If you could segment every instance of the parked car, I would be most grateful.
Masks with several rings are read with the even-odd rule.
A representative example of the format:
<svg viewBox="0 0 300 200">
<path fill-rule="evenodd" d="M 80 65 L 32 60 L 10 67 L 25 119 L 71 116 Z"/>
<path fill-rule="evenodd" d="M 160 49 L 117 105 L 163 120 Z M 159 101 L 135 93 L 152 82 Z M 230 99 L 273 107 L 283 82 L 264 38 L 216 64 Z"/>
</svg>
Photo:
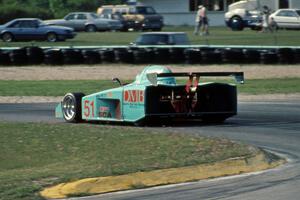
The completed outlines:
<svg viewBox="0 0 300 200">
<path fill-rule="evenodd" d="M 62 41 L 68 39 L 74 38 L 76 34 L 72 28 L 56 26 L 50 26 L 44 23 L 42 20 L 34 18 L 20 18 L 11 21 L 5 24 L 0 26 L 0 37 L 3 41 L 7 42 L 11 42 L 15 40 L 46 40 L 50 42 Z"/>
<path fill-rule="evenodd" d="M 121 30 L 123 27 L 122 23 L 118 20 L 112 19 L 108 19 L 102 18 L 96 14 L 91 12 L 72 12 L 74 13 L 70 13 L 67 15 L 62 19 L 50 20 L 46 20 L 45 23 L 52 25 L 56 25 L 65 26 L 69 27 L 74 28 L 75 31 L 84 31 L 89 32 L 102 31 Z"/>
<path fill-rule="evenodd" d="M 244 83 L 244 76 L 243 72 L 199 72 L 173 73 L 168 67 L 160 66 L 147 66 L 141 73 L 136 76 L 136 80 L 130 84 L 122 84 L 118 78 L 113 78 L 114 81 L 119 83 L 119 87 L 97 92 L 92 94 L 86 95 L 82 93 L 67 93 L 62 100 L 56 107 L 55 112 L 56 117 L 64 119 L 66 122 L 95 121 L 127 122 L 139 125 L 156 120 L 165 122 L 175 118 L 184 119 L 200 119 L 206 122 L 222 122 L 228 118 L 237 114 L 237 96 L 236 85 L 225 83 L 205 82 L 199 83 L 200 77 L 215 76 L 234 76 L 239 83 Z M 185 77 L 189 80 L 185 85 L 176 83 L 175 77 Z"/>
<path fill-rule="evenodd" d="M 189 45 L 190 43 L 186 33 L 182 32 L 146 32 L 148 33 L 143 33 L 138 37 L 134 43 L 131 44 L 135 45 Z"/>
<path fill-rule="evenodd" d="M 300 9 L 280 9 L 270 15 L 269 20 L 275 24 L 276 28 L 296 29 L 300 29 Z"/>
<path fill-rule="evenodd" d="M 162 16 L 156 12 L 154 8 L 150 6 L 140 5 L 104 5 L 106 6 L 99 7 L 97 11 L 97 14 L 101 15 L 114 14 L 118 13 L 122 14 L 126 22 L 127 29 L 142 30 L 146 30 L 161 31 L 164 25 Z"/>
<path fill-rule="evenodd" d="M 261 11 L 259 11 L 259 7 L 258 2 L 257 0 L 250 0 L 244 1 L 246 0 L 242 1 L 239 1 L 235 3 L 229 5 L 228 12 L 225 13 L 225 22 L 227 26 L 233 30 L 238 31 L 240 31 L 247 27 L 253 29 L 253 30 L 260 29 L 262 20 Z"/>
</svg>

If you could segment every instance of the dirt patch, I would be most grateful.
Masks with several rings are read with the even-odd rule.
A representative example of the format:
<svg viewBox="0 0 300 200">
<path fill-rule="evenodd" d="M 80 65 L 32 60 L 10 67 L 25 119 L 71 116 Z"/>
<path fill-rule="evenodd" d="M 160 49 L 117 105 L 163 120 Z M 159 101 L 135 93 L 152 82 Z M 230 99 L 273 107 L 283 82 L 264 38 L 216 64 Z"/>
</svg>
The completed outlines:
<svg viewBox="0 0 300 200">
<path fill-rule="evenodd" d="M 145 65 L 129 65 L 112 64 L 108 65 L 89 66 L 85 65 L 55 67 L 43 66 L 35 67 L 37 66 L 19 67 L 0 67 L 0 80 L 108 80 L 114 77 L 118 77 L 122 79 L 134 79 L 136 75 L 142 71 Z M 199 71 L 205 72 L 210 71 L 214 72 L 219 71 L 241 71 L 245 72 L 245 79 L 262 79 L 277 78 L 300 77 L 300 65 L 277 65 L 273 66 L 267 65 L 175 65 L 170 68 L 175 72 L 192 72 Z"/>
</svg>

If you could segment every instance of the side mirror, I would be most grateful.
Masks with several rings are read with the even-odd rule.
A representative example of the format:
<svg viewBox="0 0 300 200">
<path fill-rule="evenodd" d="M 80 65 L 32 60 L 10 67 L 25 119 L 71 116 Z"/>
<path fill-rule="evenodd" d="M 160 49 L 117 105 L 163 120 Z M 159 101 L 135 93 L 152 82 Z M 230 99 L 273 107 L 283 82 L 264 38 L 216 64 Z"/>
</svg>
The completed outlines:
<svg viewBox="0 0 300 200">
<path fill-rule="evenodd" d="M 116 77 L 111 80 L 115 83 L 118 83 L 121 87 L 123 85 L 119 79 L 120 78 L 116 78 Z"/>
</svg>

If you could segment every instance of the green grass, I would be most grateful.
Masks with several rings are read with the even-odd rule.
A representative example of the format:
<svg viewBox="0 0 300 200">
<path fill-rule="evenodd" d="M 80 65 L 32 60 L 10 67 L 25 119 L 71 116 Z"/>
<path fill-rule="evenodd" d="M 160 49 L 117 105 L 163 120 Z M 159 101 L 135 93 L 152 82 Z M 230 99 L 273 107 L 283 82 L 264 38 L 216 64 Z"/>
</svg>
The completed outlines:
<svg viewBox="0 0 300 200">
<path fill-rule="evenodd" d="M 232 157 L 247 155 L 251 154 L 248 147 L 244 145 L 235 143 L 224 139 L 215 139 L 191 136 L 189 137 L 180 134 L 164 133 L 148 130 L 141 128 L 93 124 L 54 124 L 32 123 L 10 123 L 0 122 L 0 144 L 1 148 L 0 155 L 0 199 L 11 200 L 27 200 L 40 199 L 37 193 L 44 187 L 58 183 L 88 177 L 115 175 L 125 174 L 133 172 L 146 171 L 165 168 L 186 166 L 204 163 L 208 163 L 226 159 Z"/>
<path fill-rule="evenodd" d="M 299 31 L 295 30 L 280 30 L 276 33 L 261 33 L 247 29 L 243 31 L 232 31 L 225 27 L 210 27 L 210 35 L 206 37 L 196 36 L 193 35 L 193 27 L 189 26 L 172 27 L 168 26 L 163 29 L 163 31 L 182 31 L 187 33 L 190 40 L 192 44 L 199 45 L 203 44 L 218 45 L 281 45 L 300 46 Z M 41 46 L 74 46 L 81 45 L 85 46 L 104 45 L 127 45 L 131 42 L 135 41 L 140 32 L 101 32 L 91 33 L 79 32 L 77 36 L 73 39 L 63 42 L 51 43 L 43 41 L 44 42 L 16 42 L 8 43 L 0 42 L 0 47 L 11 47 L 26 46 L 34 44 Z"/>
<path fill-rule="evenodd" d="M 1 80 L 0 81 L 0 96 L 62 96 L 69 92 L 82 92 L 88 94 L 104 90 L 110 88 L 119 86 L 117 84 L 107 80 L 72 80 L 30 81 Z M 238 89 L 240 93 L 253 94 L 257 94 L 292 93 L 300 93 L 300 78 L 283 78 L 281 79 L 256 79 L 246 80 L 246 83 L 242 85 L 238 85 Z"/>
</svg>

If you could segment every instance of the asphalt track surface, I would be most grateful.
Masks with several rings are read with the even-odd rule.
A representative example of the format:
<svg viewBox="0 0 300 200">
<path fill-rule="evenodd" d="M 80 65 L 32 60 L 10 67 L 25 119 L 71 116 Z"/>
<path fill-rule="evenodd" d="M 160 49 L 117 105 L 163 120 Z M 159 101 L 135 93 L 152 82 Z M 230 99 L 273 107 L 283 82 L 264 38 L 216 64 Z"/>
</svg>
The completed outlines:
<svg viewBox="0 0 300 200">
<path fill-rule="evenodd" d="M 278 168 L 258 173 L 214 179 L 188 183 L 139 190 L 120 192 L 89 197 L 78 198 L 76 199 L 95 200 L 111 199 L 116 200 L 123 199 L 146 200 L 151 199 L 175 200 L 214 199 L 247 200 L 300 200 L 300 100 L 298 101 L 272 102 L 243 102 L 239 104 L 239 115 L 228 120 L 223 125 L 205 125 L 185 124 L 177 126 L 160 128 L 161 129 L 170 129 L 190 135 L 204 135 L 218 137 L 224 137 L 252 144 L 280 154 L 288 159 L 289 163 Z M 64 123 L 60 120 L 54 119 L 54 110 L 55 104 L 0 104 L 0 121 L 47 122 L 53 122 Z"/>
</svg>

